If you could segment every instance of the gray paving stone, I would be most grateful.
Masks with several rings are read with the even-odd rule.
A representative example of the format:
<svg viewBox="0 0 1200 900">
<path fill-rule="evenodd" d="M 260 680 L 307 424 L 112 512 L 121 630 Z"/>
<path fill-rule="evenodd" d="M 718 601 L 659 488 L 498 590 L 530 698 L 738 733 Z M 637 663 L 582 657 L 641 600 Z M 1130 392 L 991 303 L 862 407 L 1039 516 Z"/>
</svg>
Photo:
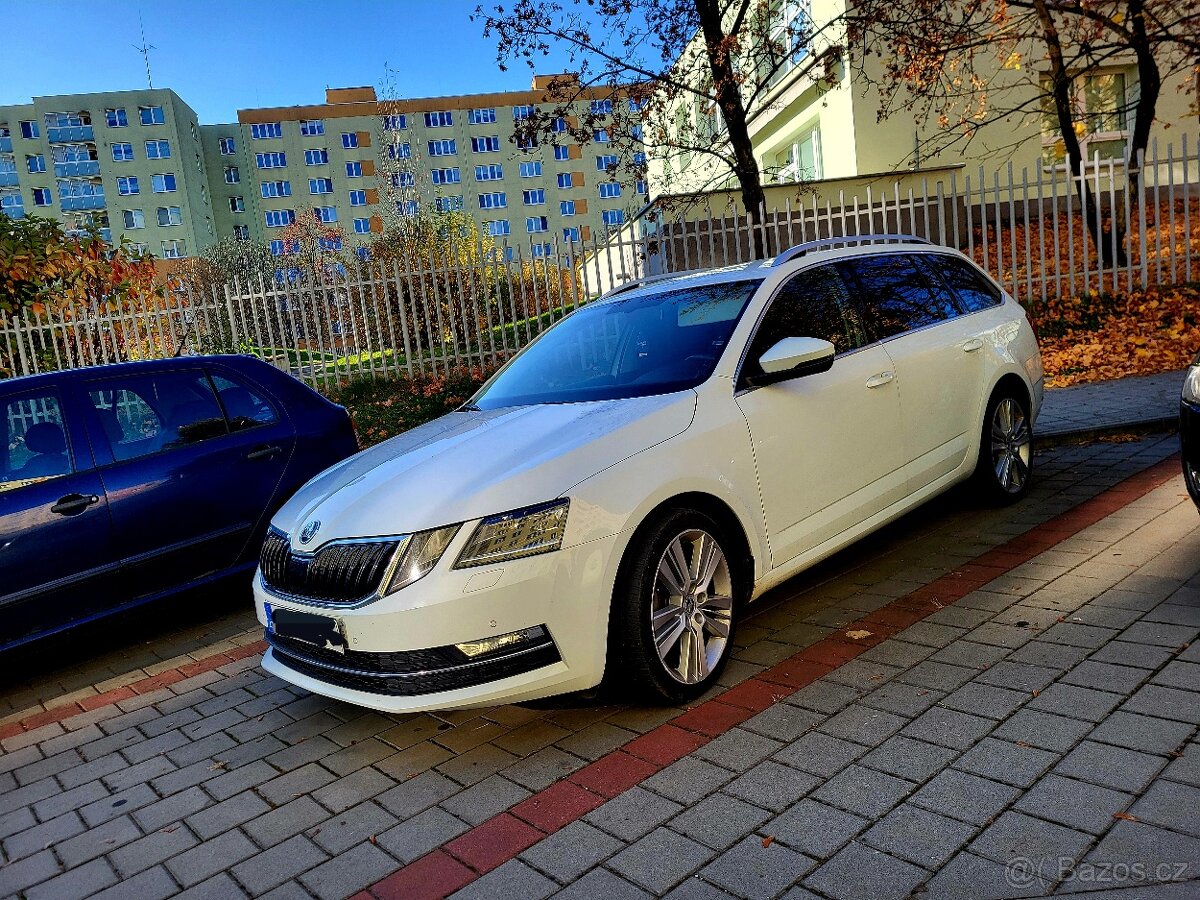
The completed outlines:
<svg viewBox="0 0 1200 900">
<path fill-rule="evenodd" d="M 820 779 L 815 776 L 769 760 L 765 760 L 736 779 L 725 788 L 725 792 L 763 808 L 778 812 L 792 805 L 820 783 Z"/>
<path fill-rule="evenodd" d="M 502 769 L 504 776 L 532 791 L 540 790 L 576 771 L 586 765 L 586 761 L 550 745 Z"/>
<path fill-rule="evenodd" d="M 257 789 L 259 794 L 271 803 L 281 805 L 299 796 L 308 794 L 337 779 L 334 775 L 316 764 L 309 764 L 261 784 Z"/>
<path fill-rule="evenodd" d="M 783 743 L 741 728 L 735 727 L 696 750 L 695 755 L 735 772 L 745 771 L 783 747 Z"/>
<path fill-rule="evenodd" d="M 589 813 L 585 818 L 589 823 L 627 842 L 636 840 L 679 813 L 683 807 L 679 804 L 639 787 L 633 787 Z"/>
<path fill-rule="evenodd" d="M 335 857 L 299 876 L 300 882 L 321 900 L 339 900 L 358 891 L 379 880 L 396 869 L 395 861 L 385 852 L 369 842 L 364 842 L 350 849 L 338 853 Z"/>
<path fill-rule="evenodd" d="M 400 819 L 406 819 L 452 796 L 461 789 L 456 783 L 436 772 L 428 771 L 417 775 L 384 792 L 376 798 L 377 802 Z"/>
<path fill-rule="evenodd" d="M 79 812 L 85 822 L 91 827 L 141 808 L 157 801 L 157 794 L 145 783 L 103 798 L 79 808 Z"/>
<path fill-rule="evenodd" d="M 250 763 L 203 782 L 203 789 L 217 801 L 221 801 L 241 792 L 257 786 L 273 779 L 278 773 L 274 768 L 259 759 Z"/>
<path fill-rule="evenodd" d="M 10 836 L 35 825 L 37 821 L 29 807 L 22 807 L 0 816 L 0 839 Z"/>
<path fill-rule="evenodd" d="M 58 875 L 62 871 L 51 850 L 45 850 L 32 856 L 0 867 L 0 895 L 7 896 L 16 894 L 35 884 L 45 881 Z"/>
<path fill-rule="evenodd" d="M 1114 640 L 1092 654 L 1089 658 L 1099 662 L 1135 666 L 1146 669 L 1157 669 L 1173 656 L 1170 648 L 1126 642 L 1121 640 Z"/>
<path fill-rule="evenodd" d="M 784 702 L 793 705 L 828 714 L 834 713 L 860 697 L 861 692 L 851 687 L 823 679 L 804 687 L 787 698 Z"/>
<path fill-rule="evenodd" d="M 1047 641 L 1064 644 L 1070 646 L 1094 649 L 1102 646 L 1118 634 L 1118 629 L 1101 627 L 1066 621 L 1054 625 L 1042 634 L 1042 639 Z"/>
<path fill-rule="evenodd" d="M 1126 665 L 1118 665 L 1100 662 L 1092 658 L 1082 662 L 1063 676 L 1062 682 L 1120 694 L 1131 694 L 1149 674 L 1144 670 Z"/>
<path fill-rule="evenodd" d="M 1007 647 L 975 642 L 965 639 L 944 647 L 929 658 L 932 662 L 967 668 L 979 673 L 1005 657 L 1009 651 Z"/>
<path fill-rule="evenodd" d="M 96 859 L 79 867 L 71 869 L 56 877 L 29 888 L 23 895 L 27 900 L 79 900 L 111 886 L 117 882 L 117 878 L 109 864 L 104 859 Z"/>
<path fill-rule="evenodd" d="M 1200 725 L 1200 703 L 1196 703 L 1196 693 L 1150 684 L 1138 690 L 1122 708 L 1124 711 L 1179 720 L 1195 725 Z"/>
<path fill-rule="evenodd" d="M 177 900 L 226 900 L 230 898 L 245 897 L 244 893 L 227 873 L 222 872 L 215 875 L 203 882 L 195 885 L 179 894 Z"/>
<path fill-rule="evenodd" d="M 121 877 L 125 878 L 168 859 L 198 844 L 196 837 L 182 824 L 150 833 L 111 852 L 107 855 Z"/>
<path fill-rule="evenodd" d="M 521 854 L 521 858 L 544 872 L 565 883 L 572 881 L 623 847 L 623 843 L 581 820 L 576 820 L 553 834 L 543 839 Z"/>
<path fill-rule="evenodd" d="M 439 807 L 432 807 L 406 820 L 377 836 L 377 843 L 405 863 L 410 862 L 466 831 L 469 826 Z"/>
<path fill-rule="evenodd" d="M 262 847 L 267 848 L 315 826 L 329 818 L 331 814 L 306 795 L 289 802 L 243 824 L 242 828 L 248 834 Z"/>
<path fill-rule="evenodd" d="M 110 852 L 141 837 L 141 833 L 128 816 L 122 816 L 86 831 L 57 845 L 54 851 L 66 867 L 71 868 L 97 857 Z"/>
<path fill-rule="evenodd" d="M 1173 829 L 1200 838 L 1200 788 L 1158 779 L 1133 806 L 1129 811 L 1139 820 Z"/>
<path fill-rule="evenodd" d="M 867 748 L 820 732 L 809 732 L 785 747 L 775 754 L 775 759 L 800 769 L 822 777 L 830 777 L 867 752 Z"/>
<path fill-rule="evenodd" d="M 438 770 L 463 785 L 474 784 L 510 766 L 519 760 L 517 756 L 491 744 L 483 744 L 438 765 Z"/>
<path fill-rule="evenodd" d="M 1092 728 L 1091 722 L 1066 718 L 1025 708 L 1018 711 L 992 733 L 992 737 L 1015 742 L 1022 742 L 1044 749 L 1060 752 L 1066 752 L 1078 743 Z"/>
<path fill-rule="evenodd" d="M 594 869 L 556 895 L 557 900 L 593 900 L 600 897 L 606 900 L 643 900 L 651 895 L 622 878 L 604 869 Z"/>
<path fill-rule="evenodd" d="M 253 792 L 245 791 L 191 816 L 186 819 L 187 824 L 201 839 L 205 840 L 267 812 L 271 807 Z"/>
<path fill-rule="evenodd" d="M 945 770 L 937 775 L 913 794 L 912 802 L 931 810 L 976 825 L 984 825 L 1015 799 L 1021 792 L 1015 788 L 957 770 Z"/>
<path fill-rule="evenodd" d="M 906 670 L 897 666 L 891 666 L 881 662 L 856 659 L 841 665 L 825 676 L 823 680 L 840 684 L 852 689 L 861 694 L 870 691 L 897 676 Z"/>
<path fill-rule="evenodd" d="M 883 814 L 902 801 L 916 787 L 912 782 L 858 765 L 851 765 L 811 793 L 812 798 L 868 818 L 875 818 Z"/>
<path fill-rule="evenodd" d="M 1099 835 L 1113 825 L 1113 815 L 1125 810 L 1133 799 L 1132 795 L 1050 773 L 1041 779 L 1016 802 L 1015 809 L 1081 831 Z"/>
<path fill-rule="evenodd" d="M 1180 863 L 1189 863 L 1183 877 L 1195 878 L 1195 861 L 1200 859 L 1200 841 L 1193 837 L 1166 830 L 1149 823 L 1118 821 L 1085 858 L 1087 862 L 1098 864 L 1106 863 L 1115 868 L 1116 863 L 1129 868 L 1131 885 L 1157 880 L 1168 880 L 1178 877 Z M 1138 866 L 1145 875 L 1141 879 L 1133 878 Z"/>
<path fill-rule="evenodd" d="M 901 640 L 936 648 L 944 647 L 962 637 L 969 630 L 964 627 L 958 627 L 931 621 L 927 619 L 908 627 L 895 636 Z"/>
<path fill-rule="evenodd" d="M 1152 680 L 1156 684 L 1186 690 L 1195 690 L 1197 685 L 1200 685 L 1200 664 L 1177 660 L 1170 663 L 1155 675 Z"/>
<path fill-rule="evenodd" d="M 1061 757 L 1054 752 L 988 737 L 986 737 L 955 761 L 954 767 L 989 779 L 1021 787 L 1029 787 Z"/>
<path fill-rule="evenodd" d="M 642 786 L 679 803 L 689 805 L 713 793 L 732 779 L 735 775 L 726 769 L 694 756 L 686 756 L 666 767 L 645 780 Z"/>
<path fill-rule="evenodd" d="M 1005 659 L 981 673 L 975 680 L 980 683 L 988 684 L 1020 691 L 1030 695 L 1035 689 L 1039 691 L 1054 681 L 1058 674 L 1058 669 L 1017 662 Z"/>
<path fill-rule="evenodd" d="M 559 889 L 557 884 L 519 860 L 514 859 L 508 861 L 461 890 L 451 895 L 454 900 L 491 900 L 496 897 L 525 898 L 532 900 L 542 900 Z"/>
<path fill-rule="evenodd" d="M 1175 625 L 1145 621 L 1139 621 L 1128 627 L 1120 636 L 1123 641 L 1153 645 L 1168 648 L 1177 648 L 1194 640 L 1200 632 L 1200 628 L 1190 625 Z"/>
<path fill-rule="evenodd" d="M 861 704 L 911 718 L 916 716 L 933 706 L 946 694 L 942 691 L 936 691 L 900 682 L 891 682 L 878 688 L 860 700 Z"/>
<path fill-rule="evenodd" d="M 176 895 L 179 887 L 163 866 L 155 866 L 98 893 L 93 895 L 92 900 L 129 900 L 134 897 L 138 900 L 161 900 Z M 239 891 L 229 896 L 238 896 Z"/>
<path fill-rule="evenodd" d="M 924 870 L 857 842 L 852 842 L 808 877 L 803 884 L 837 900 L 903 900 L 926 876 Z"/>
<path fill-rule="evenodd" d="M 995 899 L 1039 896 L 1050 891 L 1051 885 L 1030 871 L 1027 878 L 1025 872 L 967 852 L 961 852 L 940 869 L 924 887 L 922 897 L 928 900 L 970 900 L 977 897 L 986 897 Z"/>
<path fill-rule="evenodd" d="M 254 895 L 261 894 L 291 879 L 324 861 L 328 856 L 302 834 L 296 836 L 237 865 L 231 870 L 234 877 Z"/>
<path fill-rule="evenodd" d="M 783 742 L 790 742 L 820 724 L 826 718 L 825 714 L 782 703 L 777 703 L 742 723 L 742 728 Z"/>
<path fill-rule="evenodd" d="M 211 805 L 213 801 L 198 787 L 193 787 L 132 812 L 134 820 L 147 832 L 156 831 L 165 826 L 183 819 Z"/>
<path fill-rule="evenodd" d="M 494 775 L 444 800 L 441 805 L 453 814 L 472 825 L 476 825 L 530 797 L 532 792 L 500 775 Z"/>
<path fill-rule="evenodd" d="M 327 852 L 332 855 L 336 855 L 364 841 L 368 841 L 392 827 L 396 824 L 396 818 L 372 802 L 365 802 L 331 818 L 319 827 L 310 832 L 310 837 Z"/>
<path fill-rule="evenodd" d="M 762 839 L 752 834 L 719 856 L 700 872 L 701 877 L 747 900 L 770 900 L 802 877 L 816 865 L 815 861 L 780 844 L 771 843 L 765 847 Z"/>
<path fill-rule="evenodd" d="M 1029 708 L 1058 715 L 1098 722 L 1119 705 L 1123 699 L 1121 695 L 1059 682 L 1048 687 L 1029 703 Z"/>
<path fill-rule="evenodd" d="M 1140 793 L 1165 765 L 1164 759 L 1139 752 L 1088 741 L 1084 741 L 1062 760 L 1055 770 L 1061 774 L 1099 785 L 1133 793 Z"/>
<path fill-rule="evenodd" d="M 874 747 L 893 735 L 906 725 L 909 720 L 898 715 L 878 710 L 862 704 L 854 704 L 825 720 L 818 728 L 820 732 L 865 746 Z"/>
<path fill-rule="evenodd" d="M 718 888 L 706 881 L 702 880 L 699 875 L 694 875 L 682 882 L 665 896 L 669 900 L 726 900 L 730 896 L 725 890 Z"/>
<path fill-rule="evenodd" d="M 9 863 L 36 853 L 82 832 L 85 828 L 84 822 L 74 810 L 45 822 L 31 827 L 3 840 L 4 856 Z"/>
<path fill-rule="evenodd" d="M 29 784 L 44 778 L 56 775 L 74 767 L 82 762 L 82 758 L 76 750 L 72 749 L 53 756 L 33 762 L 16 769 L 12 773 L 19 784 Z"/>
<path fill-rule="evenodd" d="M 924 781 L 945 767 L 958 755 L 958 751 L 898 735 L 885 742 L 862 758 L 860 764 L 917 783 Z"/>
<path fill-rule="evenodd" d="M 718 793 L 711 796 L 675 816 L 669 824 L 673 829 L 716 850 L 724 850 L 752 832 L 770 817 L 770 812 L 733 797 Z"/>
<path fill-rule="evenodd" d="M 1019 812 L 1007 811 L 991 824 L 969 845 L 972 852 L 1005 864 L 1018 857 L 1035 860 L 1049 857 L 1078 859 L 1092 842 L 1092 837 L 1088 834 L 1028 816 Z"/>
<path fill-rule="evenodd" d="M 1181 756 L 1173 760 L 1162 775 L 1167 779 L 1200 787 L 1200 744 L 1194 742 L 1185 747 Z"/>
<path fill-rule="evenodd" d="M 188 887 L 198 884 L 252 856 L 258 851 L 254 844 L 240 831 L 232 830 L 204 842 L 165 862 L 165 866 L 183 886 Z"/>
<path fill-rule="evenodd" d="M 901 733 L 907 737 L 960 750 L 966 750 L 995 726 L 995 722 L 986 718 L 936 706 L 927 711 L 903 729 Z"/>
<path fill-rule="evenodd" d="M 1161 755 L 1169 754 L 1180 748 L 1192 733 L 1192 728 L 1188 723 L 1133 714 L 1117 710 L 1108 716 L 1087 736 L 1092 740 Z"/>
<path fill-rule="evenodd" d="M 1089 656 L 1089 651 L 1085 648 L 1080 648 L 1038 640 L 1034 640 L 1010 654 L 1007 659 L 1012 662 L 1050 668 L 1063 673 Z M 1095 654 L 1092 658 L 1099 658 L 1099 654 Z"/>
<path fill-rule="evenodd" d="M 1030 694 L 980 682 L 970 682 L 942 699 L 941 705 L 950 709 L 998 720 L 1006 718 L 1022 705 L 1030 699 Z"/>
<path fill-rule="evenodd" d="M 657 828 L 615 855 L 607 862 L 610 868 L 636 884 L 656 893 L 663 893 L 708 862 L 715 855 L 714 851 L 705 846 L 666 828 Z M 580 893 L 580 897 L 609 896 L 605 894 Z M 582 879 L 576 886 L 584 884 Z"/>
<path fill-rule="evenodd" d="M 900 859 L 931 869 L 936 869 L 961 848 L 978 830 L 974 827 L 905 802 L 886 815 L 860 837 L 861 841 Z"/>
<path fill-rule="evenodd" d="M 157 755 L 163 754 L 189 743 L 189 738 L 180 731 L 176 730 L 170 730 L 155 737 L 127 746 L 121 750 L 121 755 L 131 763 L 138 763 Z"/>
<path fill-rule="evenodd" d="M 33 811 L 42 822 L 89 804 L 103 797 L 108 796 L 109 792 L 100 781 L 93 781 L 70 790 L 52 795 L 33 803 Z"/>
</svg>

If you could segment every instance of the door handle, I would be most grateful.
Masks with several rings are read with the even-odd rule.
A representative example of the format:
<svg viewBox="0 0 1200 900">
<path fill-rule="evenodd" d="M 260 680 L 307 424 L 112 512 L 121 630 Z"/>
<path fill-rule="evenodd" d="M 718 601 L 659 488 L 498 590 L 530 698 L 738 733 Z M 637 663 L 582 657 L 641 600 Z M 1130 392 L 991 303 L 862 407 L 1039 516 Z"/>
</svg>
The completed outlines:
<svg viewBox="0 0 1200 900">
<path fill-rule="evenodd" d="M 251 450 L 246 456 L 246 460 L 254 460 L 270 458 L 281 452 L 282 448 L 276 445 L 267 445 Z"/>
<path fill-rule="evenodd" d="M 895 376 L 894 372 L 890 371 L 886 371 L 875 375 L 866 381 L 867 388 L 875 388 L 889 383 L 894 380 Z"/>
<path fill-rule="evenodd" d="M 58 500 L 51 508 L 51 512 L 66 516 L 77 515 L 99 501 L 99 497 L 95 495 L 84 495 L 75 493 L 66 495 Z"/>
<path fill-rule="evenodd" d="M 963 344 L 961 346 L 964 352 L 972 352 L 979 349 L 983 346 L 984 342 L 981 338 L 973 338 L 968 340 Z"/>
</svg>

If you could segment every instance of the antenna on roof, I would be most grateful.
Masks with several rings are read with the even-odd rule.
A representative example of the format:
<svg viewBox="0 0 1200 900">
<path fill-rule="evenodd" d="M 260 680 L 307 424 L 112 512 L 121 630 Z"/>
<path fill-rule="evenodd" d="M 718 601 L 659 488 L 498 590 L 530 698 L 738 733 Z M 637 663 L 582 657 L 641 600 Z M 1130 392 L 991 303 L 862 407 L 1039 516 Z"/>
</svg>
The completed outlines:
<svg viewBox="0 0 1200 900">
<path fill-rule="evenodd" d="M 138 50 L 143 56 L 146 72 L 148 87 L 153 88 L 150 63 L 149 58 L 149 52 L 157 48 L 152 45 L 147 44 L 145 34 L 141 11 L 139 9 L 139 25 L 141 36 L 141 46 L 133 45 L 135 50 Z"/>
</svg>

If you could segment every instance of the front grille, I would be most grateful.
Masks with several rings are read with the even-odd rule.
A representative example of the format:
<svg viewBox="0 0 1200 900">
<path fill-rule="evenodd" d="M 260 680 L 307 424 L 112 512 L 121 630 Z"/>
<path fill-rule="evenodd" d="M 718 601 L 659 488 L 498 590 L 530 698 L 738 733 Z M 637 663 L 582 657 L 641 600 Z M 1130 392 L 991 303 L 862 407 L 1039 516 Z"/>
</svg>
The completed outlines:
<svg viewBox="0 0 1200 900">
<path fill-rule="evenodd" d="M 260 557 L 260 565 L 265 585 L 290 595 L 322 601 L 347 602 L 358 600 L 377 591 L 399 541 L 366 541 L 328 545 L 312 555 L 303 555 L 292 552 L 287 536 L 271 528 L 266 536 Z"/>
<path fill-rule="evenodd" d="M 322 682 L 349 689 L 386 696 L 417 696 L 479 685 L 532 671 L 559 662 L 562 658 L 548 633 L 543 641 L 522 649 L 467 663 L 444 665 L 445 660 L 467 657 L 453 646 L 425 650 L 384 653 L 347 652 L 342 654 L 289 642 L 269 633 L 268 638 L 276 659 L 289 668 Z M 427 666 L 440 661 L 444 664 Z"/>
</svg>

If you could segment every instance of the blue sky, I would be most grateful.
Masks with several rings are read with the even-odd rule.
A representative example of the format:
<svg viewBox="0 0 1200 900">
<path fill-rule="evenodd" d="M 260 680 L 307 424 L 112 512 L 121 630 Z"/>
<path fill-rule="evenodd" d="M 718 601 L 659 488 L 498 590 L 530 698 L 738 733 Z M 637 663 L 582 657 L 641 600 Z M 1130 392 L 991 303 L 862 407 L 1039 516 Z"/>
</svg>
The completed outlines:
<svg viewBox="0 0 1200 900">
<path fill-rule="evenodd" d="M 468 20 L 480 0 L 285 0 L 279 3 L 221 0 L 0 0 L 5 32 L 19 39 L 5 41 L 0 104 L 27 102 L 32 96 L 143 88 L 146 84 L 137 17 L 141 11 L 148 43 L 156 47 L 150 57 L 154 86 L 172 88 L 197 111 L 201 123 L 233 122 L 238 108 L 323 103 L 325 87 L 383 85 L 385 65 L 398 70 L 397 93 L 412 97 L 528 88 L 531 75 L 524 62 L 500 73 L 495 61 L 495 42 L 483 39 L 481 26 Z M 550 59 L 539 71 L 561 71 L 565 61 Z"/>
</svg>

